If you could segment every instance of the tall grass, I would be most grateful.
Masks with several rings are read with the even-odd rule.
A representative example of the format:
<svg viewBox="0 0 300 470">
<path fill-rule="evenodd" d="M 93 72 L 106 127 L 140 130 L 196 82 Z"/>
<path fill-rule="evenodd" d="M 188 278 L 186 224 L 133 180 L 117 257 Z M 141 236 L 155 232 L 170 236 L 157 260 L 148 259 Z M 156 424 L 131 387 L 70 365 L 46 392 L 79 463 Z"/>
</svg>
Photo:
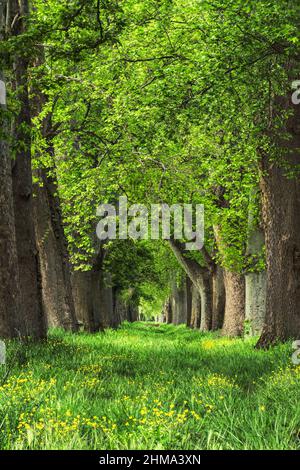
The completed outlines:
<svg viewBox="0 0 300 470">
<path fill-rule="evenodd" d="M 8 370 L 0 369 L 0 448 L 5 449 L 237 449 L 300 449 L 300 368 L 291 364 L 291 344 L 280 345 L 267 352 L 254 350 L 255 339 L 226 339 L 214 334 L 202 334 L 182 326 L 158 325 L 147 323 L 124 324 L 119 330 L 92 335 L 81 333 L 74 335 L 56 331 L 51 332 L 47 343 L 24 345 L 12 342 L 8 346 Z"/>
</svg>

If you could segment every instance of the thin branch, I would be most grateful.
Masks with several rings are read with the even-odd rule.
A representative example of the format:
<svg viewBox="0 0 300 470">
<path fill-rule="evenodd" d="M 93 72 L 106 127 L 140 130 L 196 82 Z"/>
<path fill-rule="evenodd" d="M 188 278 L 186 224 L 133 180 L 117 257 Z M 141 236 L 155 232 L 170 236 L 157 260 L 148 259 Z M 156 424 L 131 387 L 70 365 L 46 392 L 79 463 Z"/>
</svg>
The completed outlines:
<svg viewBox="0 0 300 470">
<path fill-rule="evenodd" d="M 100 36 L 101 40 L 103 40 L 104 34 L 103 28 L 103 24 L 101 20 L 101 14 L 100 10 L 101 4 L 101 0 L 97 0 L 97 20 L 99 25 L 100 31 Z"/>
<path fill-rule="evenodd" d="M 132 63 L 145 62 L 149 62 L 159 60 L 176 59 L 187 60 L 187 58 L 178 54 L 175 54 L 171 55 L 167 55 L 156 57 L 152 57 L 136 59 L 126 58 L 121 59 L 122 61 Z"/>
</svg>

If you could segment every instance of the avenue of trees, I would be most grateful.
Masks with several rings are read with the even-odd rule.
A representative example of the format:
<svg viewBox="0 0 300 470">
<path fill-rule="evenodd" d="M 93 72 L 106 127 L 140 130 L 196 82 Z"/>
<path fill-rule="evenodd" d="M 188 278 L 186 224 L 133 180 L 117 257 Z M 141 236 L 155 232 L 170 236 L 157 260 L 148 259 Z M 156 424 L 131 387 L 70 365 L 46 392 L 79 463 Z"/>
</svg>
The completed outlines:
<svg viewBox="0 0 300 470">
<path fill-rule="evenodd" d="M 267 347 L 275 342 L 300 337 L 300 103 L 296 82 L 300 80 L 300 4 L 293 0 L 258 1 L 250 0 L 0 0 L 0 83 L 1 113 L 0 142 L 0 337 L 44 339 L 50 326 L 75 331 L 82 327 L 91 332 L 117 326 L 122 322 L 158 316 L 160 321 L 186 324 L 203 331 L 218 330 L 229 336 L 259 334 L 258 347 Z M 183 240 L 119 240 L 102 243 L 96 236 L 96 210 L 100 203 L 116 204 L 121 195 L 126 195 L 130 203 L 203 204 L 205 208 L 205 242 L 202 250 L 186 252 Z"/>
</svg>

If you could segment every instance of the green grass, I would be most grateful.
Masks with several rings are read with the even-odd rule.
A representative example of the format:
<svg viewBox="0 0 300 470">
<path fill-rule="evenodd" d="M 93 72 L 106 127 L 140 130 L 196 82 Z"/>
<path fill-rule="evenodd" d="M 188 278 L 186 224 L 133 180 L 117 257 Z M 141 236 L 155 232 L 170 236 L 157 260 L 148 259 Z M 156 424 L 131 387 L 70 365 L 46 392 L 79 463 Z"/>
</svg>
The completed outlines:
<svg viewBox="0 0 300 470">
<path fill-rule="evenodd" d="M 148 323 L 124 324 L 119 330 L 91 335 L 82 333 L 73 335 L 57 331 L 52 332 L 47 343 L 22 346 L 16 343 L 8 344 L 8 362 L 13 366 L 6 374 L 2 366 L 0 373 L 0 449 L 239 449 L 300 449 L 300 368 L 291 364 L 291 344 L 280 345 L 267 352 L 254 350 L 255 339 L 244 340 L 238 339 L 233 340 L 169 325 L 156 326 Z"/>
</svg>

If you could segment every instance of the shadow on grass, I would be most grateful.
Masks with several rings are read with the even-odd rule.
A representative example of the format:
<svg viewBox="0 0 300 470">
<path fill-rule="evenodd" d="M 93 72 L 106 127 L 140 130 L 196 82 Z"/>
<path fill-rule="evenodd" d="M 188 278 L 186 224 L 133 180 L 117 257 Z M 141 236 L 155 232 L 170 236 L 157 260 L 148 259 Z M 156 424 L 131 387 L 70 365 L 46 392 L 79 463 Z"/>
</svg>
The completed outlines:
<svg viewBox="0 0 300 470">
<path fill-rule="evenodd" d="M 246 391 L 255 390 L 260 378 L 265 378 L 275 370 L 289 365 L 290 353 L 288 345 L 280 345 L 267 352 L 254 350 L 253 342 L 239 339 L 233 340 L 219 339 L 217 333 L 203 333 L 189 329 L 184 326 L 158 325 L 143 323 L 126 324 L 115 330 L 109 330 L 106 334 L 98 333 L 92 335 L 84 333 L 70 334 L 58 330 L 51 332 L 47 343 L 31 344 L 25 345 L 27 362 L 23 367 L 39 369 L 45 365 L 45 377 L 64 369 L 67 375 L 76 374 L 82 365 L 97 364 L 101 365 L 101 377 L 108 381 L 115 376 L 126 379 L 133 379 L 137 377 L 152 376 L 159 380 L 160 374 L 164 374 L 161 380 L 171 379 L 176 382 L 191 380 L 193 376 L 202 377 L 212 374 L 222 375 L 236 382 L 240 388 Z"/>
</svg>

